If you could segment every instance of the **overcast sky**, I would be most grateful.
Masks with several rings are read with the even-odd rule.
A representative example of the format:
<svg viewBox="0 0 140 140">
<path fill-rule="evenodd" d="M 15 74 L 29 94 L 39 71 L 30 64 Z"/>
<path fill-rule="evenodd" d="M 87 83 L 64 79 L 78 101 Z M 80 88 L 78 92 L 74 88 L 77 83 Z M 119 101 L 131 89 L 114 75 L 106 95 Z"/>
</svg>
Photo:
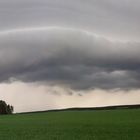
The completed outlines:
<svg viewBox="0 0 140 140">
<path fill-rule="evenodd" d="M 140 103 L 140 34 L 140 0 L 101 0 L 45 0 L 0 0 L 0 83 L 0 99 L 5 100 L 15 106 L 15 112 L 39 110 L 58 108 L 88 106 L 97 106 L 123 104 L 136 104 Z"/>
</svg>

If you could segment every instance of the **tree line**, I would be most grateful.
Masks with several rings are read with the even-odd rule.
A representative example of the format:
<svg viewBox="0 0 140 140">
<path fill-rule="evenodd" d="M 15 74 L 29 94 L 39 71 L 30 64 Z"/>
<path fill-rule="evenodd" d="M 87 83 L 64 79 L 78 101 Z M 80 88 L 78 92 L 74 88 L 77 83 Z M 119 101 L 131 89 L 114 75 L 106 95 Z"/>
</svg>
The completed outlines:
<svg viewBox="0 0 140 140">
<path fill-rule="evenodd" d="M 0 114 L 12 114 L 14 110 L 14 107 L 13 106 L 6 103 L 5 101 L 1 100 L 0 101 Z"/>
</svg>

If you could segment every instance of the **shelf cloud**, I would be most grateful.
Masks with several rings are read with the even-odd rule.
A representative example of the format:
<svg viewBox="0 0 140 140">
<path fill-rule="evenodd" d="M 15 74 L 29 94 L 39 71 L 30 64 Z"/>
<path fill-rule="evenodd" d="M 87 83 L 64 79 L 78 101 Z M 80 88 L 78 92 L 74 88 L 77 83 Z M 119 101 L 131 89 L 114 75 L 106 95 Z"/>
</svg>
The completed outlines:
<svg viewBox="0 0 140 140">
<path fill-rule="evenodd" d="M 128 42 L 112 41 L 106 38 L 101 37 L 89 32 L 78 29 L 73 29 L 57 27 L 50 27 L 46 28 L 42 28 L 22 29 L 4 32 L 0 32 L 0 52 L 1 50 L 0 58 L 0 82 L 8 81 L 12 79 L 20 80 L 26 82 L 41 82 L 49 84 L 58 85 L 64 85 L 76 89 L 92 89 L 96 88 L 111 89 L 119 88 L 120 89 L 128 89 L 139 88 L 140 67 L 140 49 L 139 47 L 140 43 L 136 42 Z"/>
</svg>

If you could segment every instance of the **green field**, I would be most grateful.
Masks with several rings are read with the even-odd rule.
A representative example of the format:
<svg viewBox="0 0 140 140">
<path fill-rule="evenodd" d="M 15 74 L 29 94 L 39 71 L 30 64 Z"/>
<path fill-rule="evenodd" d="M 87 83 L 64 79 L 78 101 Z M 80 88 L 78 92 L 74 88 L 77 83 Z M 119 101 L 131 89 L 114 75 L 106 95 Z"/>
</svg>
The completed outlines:
<svg viewBox="0 0 140 140">
<path fill-rule="evenodd" d="M 120 110 L 114 110 L 92 111 L 68 111 L 56 112 L 36 113 L 26 114 L 6 115 L 0 116 L 0 140 L 140 140 L 140 109 L 124 109 Z"/>
</svg>

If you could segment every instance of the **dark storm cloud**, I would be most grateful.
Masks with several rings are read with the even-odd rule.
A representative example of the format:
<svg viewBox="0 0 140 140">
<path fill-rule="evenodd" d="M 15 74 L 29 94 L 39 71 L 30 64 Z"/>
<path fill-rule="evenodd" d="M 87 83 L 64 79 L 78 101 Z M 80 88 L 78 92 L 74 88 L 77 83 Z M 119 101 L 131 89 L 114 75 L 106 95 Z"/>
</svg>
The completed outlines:
<svg viewBox="0 0 140 140">
<path fill-rule="evenodd" d="M 29 29 L 17 30 L 9 32 L 1 32 L 0 35 L 0 81 L 3 82 L 15 79 L 27 82 L 43 82 L 48 84 L 68 86 L 74 89 L 89 89 L 93 88 L 114 89 L 118 88 L 121 89 L 131 89 L 140 87 L 140 47 L 140 43 L 136 42 L 114 42 L 96 35 L 83 31 L 75 29 L 70 29 L 55 27 L 49 27 L 51 28 Z"/>
<path fill-rule="evenodd" d="M 63 85 L 76 89 L 102 88 L 107 89 L 114 89 L 116 88 L 125 89 L 140 88 L 140 80 L 139 82 L 140 74 L 140 45 L 139 41 L 140 37 L 140 7 L 140 0 L 119 0 L 115 1 L 111 0 L 101 0 L 103 1 L 95 0 L 55 0 L 0 0 L 0 77 L 0 82 L 12 81 L 14 78 L 20 80 L 27 82 L 43 82 L 48 84 Z"/>
</svg>

